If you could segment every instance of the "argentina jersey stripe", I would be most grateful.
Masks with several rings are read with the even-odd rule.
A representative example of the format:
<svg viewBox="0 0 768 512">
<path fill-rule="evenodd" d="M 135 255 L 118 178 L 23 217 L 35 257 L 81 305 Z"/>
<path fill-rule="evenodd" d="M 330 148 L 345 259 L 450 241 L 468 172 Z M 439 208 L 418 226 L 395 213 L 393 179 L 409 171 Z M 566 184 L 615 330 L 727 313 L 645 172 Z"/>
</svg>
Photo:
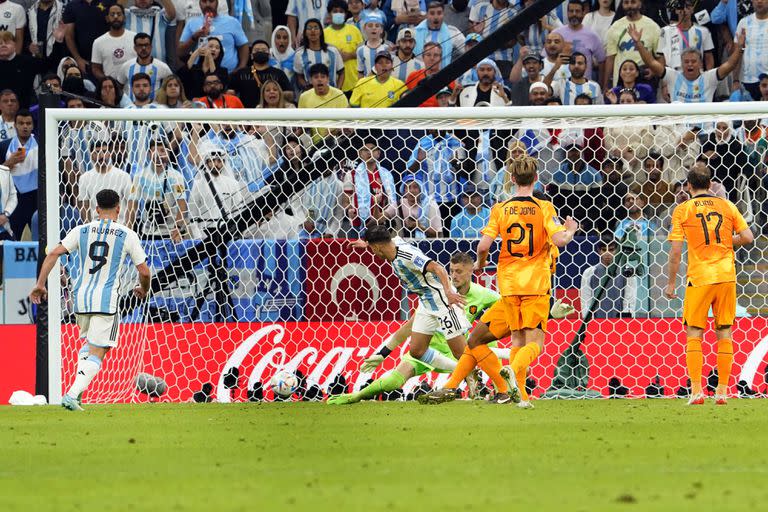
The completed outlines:
<svg viewBox="0 0 768 512">
<path fill-rule="evenodd" d="M 694 26 L 689 30 L 689 34 L 692 30 L 695 38 L 695 45 L 694 47 L 703 53 L 703 46 L 704 42 L 703 37 L 703 32 L 701 29 Z M 689 35 L 689 41 L 692 39 Z"/>
<path fill-rule="evenodd" d="M 741 61 L 743 81 L 747 83 L 759 82 L 759 75 L 768 71 L 768 20 L 758 20 L 754 13 L 738 22 L 740 27 L 743 25 L 746 30 L 747 44 L 746 44 L 743 57 Z"/>
<path fill-rule="evenodd" d="M 303 71 L 306 80 L 309 81 L 309 73 L 308 75 L 310 65 L 308 51 L 306 48 L 300 50 L 301 52 L 301 59 Z"/>
<path fill-rule="evenodd" d="M 73 289 L 75 306 L 75 312 L 77 312 L 85 309 L 85 305 L 80 300 L 82 295 L 80 292 L 84 279 L 86 260 L 87 254 L 85 249 L 88 245 L 88 236 L 89 230 L 87 226 L 83 226 L 81 230 L 79 239 L 78 264 L 77 268 L 79 272 Z"/>
<path fill-rule="evenodd" d="M 697 95 L 697 99 L 694 101 L 701 103 L 706 102 L 705 94 L 705 84 L 704 75 L 700 73 L 700 76 L 692 83 L 695 83 L 695 90 L 691 91 L 692 95 Z"/>
<path fill-rule="evenodd" d="M 681 91 L 683 87 L 685 82 L 684 78 L 681 74 L 676 77 L 675 83 L 673 87 L 673 91 L 672 95 L 673 101 L 681 97 Z"/>
<path fill-rule="evenodd" d="M 98 303 L 100 306 L 104 285 L 103 273 L 105 265 L 100 261 L 98 265 L 98 269 L 93 276 L 93 284 L 89 298 L 89 311 L 93 311 Z M 109 234 L 109 230 L 112 220 L 106 220 L 103 225 L 100 225 L 99 230 L 103 230 L 103 234 L 97 233 L 98 239 L 104 248 L 98 251 L 94 250 L 93 255 L 89 247 L 89 257 L 98 253 L 102 258 L 108 256 L 109 246 L 108 240 Z"/>
<path fill-rule="evenodd" d="M 393 268 L 405 287 L 412 293 L 419 295 L 420 303 L 431 312 L 441 312 L 448 306 L 441 292 L 442 286 L 431 283 L 425 268 L 432 260 L 416 248 L 406 244 L 398 245 L 395 259 L 392 263 Z"/>
<path fill-rule="evenodd" d="M 364 75 L 367 76 L 371 74 L 373 67 L 376 55 L 378 48 L 374 49 L 366 46 L 367 52 L 367 57 L 365 63 L 365 68 Z"/>
<path fill-rule="evenodd" d="M 327 51 L 329 62 L 328 66 L 330 74 L 330 84 L 335 87 L 339 87 L 342 85 L 337 83 L 337 71 L 336 54 L 332 51 Z"/>
<path fill-rule="evenodd" d="M 87 273 L 85 290 L 83 292 L 84 312 L 91 312 L 93 303 L 93 296 L 95 292 L 95 288 L 98 280 L 100 269 L 93 273 L 92 271 L 93 267 L 87 259 L 81 270 L 83 274 Z M 101 220 L 96 231 L 96 239 L 91 243 L 91 234 L 89 233 L 87 245 L 81 249 L 90 260 L 91 257 L 91 244 L 96 243 L 103 242 L 102 236 L 106 239 L 105 231 L 102 229 L 106 221 Z"/>
<path fill-rule="evenodd" d="M 745 82 L 749 83 L 757 81 L 753 78 L 757 76 L 757 64 L 759 61 L 756 50 L 760 47 L 755 44 L 747 44 L 745 50 L 744 54 L 741 60 L 741 64 L 743 68 L 742 75 Z M 746 32 L 750 38 L 762 38 L 758 31 L 755 15 L 753 14 L 744 19 Z"/>
<path fill-rule="evenodd" d="M 127 233 L 121 232 L 122 236 L 115 237 L 114 245 L 111 249 L 111 255 L 109 265 L 109 269 L 107 278 L 102 289 L 101 306 L 100 308 L 102 312 L 106 312 L 111 311 L 116 304 L 112 305 L 113 290 L 119 287 L 119 270 L 121 266 L 123 255 L 123 251 Z"/>
<path fill-rule="evenodd" d="M 399 276 L 407 283 L 406 286 L 412 292 L 418 294 L 420 298 L 431 311 L 438 311 L 440 308 L 434 298 L 433 293 L 425 284 L 420 276 L 407 267 L 402 262 L 398 262 Z"/>
</svg>

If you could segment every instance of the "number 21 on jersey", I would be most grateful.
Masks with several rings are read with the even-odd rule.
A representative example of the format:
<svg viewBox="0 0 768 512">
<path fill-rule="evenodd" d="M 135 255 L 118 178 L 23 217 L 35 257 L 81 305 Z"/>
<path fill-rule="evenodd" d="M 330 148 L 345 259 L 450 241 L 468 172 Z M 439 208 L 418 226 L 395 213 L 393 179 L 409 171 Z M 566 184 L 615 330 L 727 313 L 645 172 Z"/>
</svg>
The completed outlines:
<svg viewBox="0 0 768 512">
<path fill-rule="evenodd" d="M 506 249 L 512 257 L 517 257 L 532 256 L 534 249 L 534 226 L 530 223 L 523 224 L 516 222 L 510 225 L 506 231 L 508 237 L 506 243 Z"/>
</svg>

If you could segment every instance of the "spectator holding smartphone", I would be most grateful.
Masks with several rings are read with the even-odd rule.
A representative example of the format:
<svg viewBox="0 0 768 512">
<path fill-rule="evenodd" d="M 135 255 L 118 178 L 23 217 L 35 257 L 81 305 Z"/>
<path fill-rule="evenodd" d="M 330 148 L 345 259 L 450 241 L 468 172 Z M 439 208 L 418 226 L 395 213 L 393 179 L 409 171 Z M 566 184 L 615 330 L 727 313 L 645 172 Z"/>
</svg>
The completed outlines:
<svg viewBox="0 0 768 512">
<path fill-rule="evenodd" d="M 204 45 L 199 46 L 190 56 L 187 61 L 185 66 L 179 70 L 179 75 L 184 83 L 187 90 L 187 94 L 191 97 L 203 96 L 203 84 L 206 73 L 215 73 L 223 84 L 227 84 L 229 80 L 229 73 L 222 65 L 222 61 L 224 57 L 224 50 L 220 40 L 215 37 L 209 37 Z"/>
<path fill-rule="evenodd" d="M 15 120 L 16 136 L 0 143 L 0 157 L 3 165 L 9 168 L 17 194 L 18 203 L 10 218 L 11 231 L 17 240 L 20 240 L 25 227 L 30 224 L 33 214 L 37 211 L 38 177 L 38 144 L 32 132 L 33 128 L 33 119 L 31 114 L 27 109 L 16 112 Z"/>
<path fill-rule="evenodd" d="M 222 56 L 221 64 L 229 73 L 244 68 L 247 64 L 249 55 L 248 40 L 242 28 L 240 21 L 231 16 L 218 14 L 218 0 L 200 0 L 200 8 L 203 14 L 192 18 L 186 21 L 184 29 L 179 42 L 178 55 L 186 55 L 194 47 L 199 47 L 205 44 L 210 37 L 218 37 L 222 47 Z"/>
</svg>

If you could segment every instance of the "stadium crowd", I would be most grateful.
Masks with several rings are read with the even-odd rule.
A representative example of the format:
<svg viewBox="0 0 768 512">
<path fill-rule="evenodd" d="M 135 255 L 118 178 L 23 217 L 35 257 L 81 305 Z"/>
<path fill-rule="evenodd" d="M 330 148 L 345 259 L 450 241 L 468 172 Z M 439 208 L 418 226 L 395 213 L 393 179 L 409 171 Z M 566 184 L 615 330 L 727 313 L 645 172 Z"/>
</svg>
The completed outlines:
<svg viewBox="0 0 768 512">
<path fill-rule="evenodd" d="M 406 237 L 477 237 L 493 203 L 515 193 L 504 172 L 507 160 L 526 153 L 540 158 L 540 183 L 562 213 L 579 218 L 586 233 L 623 235 L 630 229 L 647 236 L 667 230 L 672 207 L 687 197 L 682 182 L 691 165 L 708 165 L 717 184 L 713 190 L 764 219 L 767 133 L 760 121 L 720 122 L 713 126 L 631 126 L 579 129 L 522 129 L 514 131 L 382 130 L 365 132 L 264 126 L 178 123 L 67 123 L 61 133 L 62 230 L 93 217 L 95 192 L 109 185 L 124 197 L 123 220 L 147 239 L 193 239 L 247 202 L 281 168 L 298 168 L 330 141 L 344 152 L 322 179 L 313 183 L 282 212 L 268 212 L 269 221 L 242 236 L 270 238 L 356 237 L 367 222 L 387 220 Z M 133 5 L 107 0 L 5 0 L 0 3 L 0 159 L 9 170 L 0 170 L 0 239 L 21 238 L 27 225 L 36 233 L 38 91 L 60 93 L 65 108 L 320 108 L 387 107 L 478 43 L 532 2 L 484 1 L 364 0 L 271 1 L 272 19 L 261 16 L 263 1 L 188 0 L 135 0 Z M 547 106 L 569 104 L 741 101 L 768 101 L 768 0 L 690 1 L 599 0 L 596 4 L 567 0 L 421 106 Z M 260 27 L 272 25 L 271 37 L 248 38 L 243 28 L 254 15 Z"/>
</svg>

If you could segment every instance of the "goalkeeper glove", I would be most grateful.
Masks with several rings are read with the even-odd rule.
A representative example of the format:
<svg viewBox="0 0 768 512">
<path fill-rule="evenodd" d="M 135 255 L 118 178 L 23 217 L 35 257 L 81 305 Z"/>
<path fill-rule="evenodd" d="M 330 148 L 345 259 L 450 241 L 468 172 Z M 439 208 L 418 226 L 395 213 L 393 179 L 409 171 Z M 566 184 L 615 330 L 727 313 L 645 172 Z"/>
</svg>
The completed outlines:
<svg viewBox="0 0 768 512">
<path fill-rule="evenodd" d="M 372 356 L 367 358 L 366 358 L 360 368 L 360 371 L 364 373 L 372 373 L 384 360 L 384 356 L 381 354 L 376 354 Z"/>
<path fill-rule="evenodd" d="M 561 300 L 556 300 L 553 305 L 550 312 L 551 317 L 557 319 L 563 318 L 575 312 L 575 308 L 571 305 L 562 303 Z"/>
</svg>

